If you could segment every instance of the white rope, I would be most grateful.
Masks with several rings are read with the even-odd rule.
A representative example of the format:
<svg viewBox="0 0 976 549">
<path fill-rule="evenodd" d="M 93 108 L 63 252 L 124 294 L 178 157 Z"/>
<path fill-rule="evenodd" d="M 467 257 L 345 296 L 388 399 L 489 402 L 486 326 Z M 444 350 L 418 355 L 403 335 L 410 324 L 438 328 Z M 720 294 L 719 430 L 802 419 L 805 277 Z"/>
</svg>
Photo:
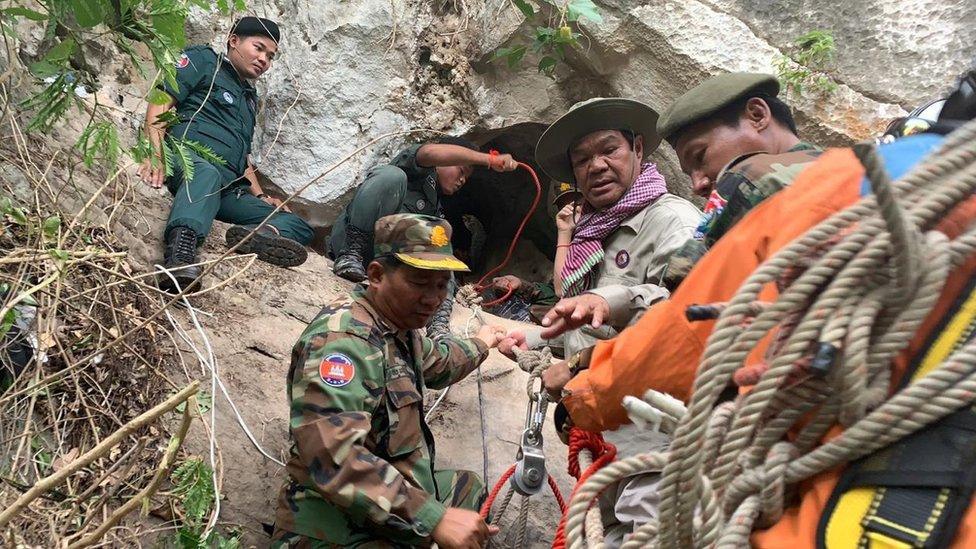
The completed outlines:
<svg viewBox="0 0 976 549">
<path fill-rule="evenodd" d="M 217 449 L 216 430 L 217 389 L 219 388 L 231 407 L 237 422 L 251 443 L 263 456 L 282 467 L 286 464 L 272 456 L 258 443 L 220 377 L 218 361 L 214 353 L 209 336 L 199 321 L 196 310 L 186 297 L 178 281 L 170 271 L 157 264 L 156 269 L 170 278 L 181 298 L 183 304 L 189 313 L 191 323 L 203 342 L 206 354 L 202 352 L 168 310 L 165 311 L 166 317 L 178 335 L 191 349 L 196 356 L 203 372 L 209 371 L 211 379 L 211 401 L 209 435 L 209 459 L 211 467 L 214 492 L 214 508 L 205 530 L 200 534 L 200 539 L 207 539 L 210 533 L 216 525 L 220 512 L 220 488 L 218 482 L 216 453 Z"/>
</svg>

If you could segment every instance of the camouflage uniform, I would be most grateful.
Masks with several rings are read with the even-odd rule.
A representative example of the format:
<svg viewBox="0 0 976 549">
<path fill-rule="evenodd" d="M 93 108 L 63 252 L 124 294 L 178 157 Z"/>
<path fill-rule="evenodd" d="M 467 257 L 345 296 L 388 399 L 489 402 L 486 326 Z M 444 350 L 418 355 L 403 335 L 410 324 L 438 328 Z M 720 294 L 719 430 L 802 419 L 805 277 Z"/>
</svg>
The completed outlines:
<svg viewBox="0 0 976 549">
<path fill-rule="evenodd" d="M 423 417 L 423 388 L 444 388 L 464 378 L 485 359 L 489 350 L 480 339 L 443 339 L 435 343 L 415 330 L 398 330 L 371 305 L 364 286 L 356 286 L 351 297 L 326 306 L 304 331 L 293 351 L 288 380 L 288 394 L 291 405 L 290 431 L 293 442 L 287 468 L 289 477 L 280 492 L 272 547 L 391 547 L 430 546 L 432 532 L 449 506 L 477 510 L 484 496 L 484 486 L 476 474 L 466 471 L 434 470 L 434 439 Z M 449 270 L 465 266 L 451 255 L 449 223 L 433 217 L 404 214 L 385 217 L 377 223 L 375 255 L 393 255 L 409 264 L 423 263 L 427 269 Z"/>
<path fill-rule="evenodd" d="M 753 208 L 765 199 L 791 184 L 793 180 L 804 168 L 822 153 L 813 145 L 801 142 L 785 153 L 774 155 L 760 152 L 743 155 L 730 162 L 720 174 L 694 239 L 689 240 L 671 256 L 664 278 L 664 285 L 673 291 L 711 247 Z"/>
</svg>

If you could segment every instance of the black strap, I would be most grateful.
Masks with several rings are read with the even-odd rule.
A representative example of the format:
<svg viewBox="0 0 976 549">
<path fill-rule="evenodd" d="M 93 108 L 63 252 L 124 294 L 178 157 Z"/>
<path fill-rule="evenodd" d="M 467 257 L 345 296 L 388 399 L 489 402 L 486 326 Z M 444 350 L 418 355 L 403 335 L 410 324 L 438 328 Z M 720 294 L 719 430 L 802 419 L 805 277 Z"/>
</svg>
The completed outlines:
<svg viewBox="0 0 976 549">
<path fill-rule="evenodd" d="M 930 548 L 950 546 L 976 489 L 976 411 L 968 406 L 925 428 L 851 464 L 845 471 L 830 497 L 818 524 L 816 547 L 826 549 L 827 528 L 843 495 L 852 489 L 860 487 L 877 487 L 874 498 L 861 524 L 865 534 L 874 532 L 916 547 Z M 910 383 L 932 347 L 976 289 L 975 276 L 927 339 L 923 352 L 918 353 L 903 377 L 900 388 Z M 962 330 L 955 347 L 959 347 L 972 339 L 974 330 Z"/>
</svg>

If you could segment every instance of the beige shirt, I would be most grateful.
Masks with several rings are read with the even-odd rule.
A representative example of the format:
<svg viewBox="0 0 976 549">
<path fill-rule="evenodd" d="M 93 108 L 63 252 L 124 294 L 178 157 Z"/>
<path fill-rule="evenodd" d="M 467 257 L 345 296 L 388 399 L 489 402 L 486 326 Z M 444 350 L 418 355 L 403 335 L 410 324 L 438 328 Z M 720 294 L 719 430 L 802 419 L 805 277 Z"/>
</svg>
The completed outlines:
<svg viewBox="0 0 976 549">
<path fill-rule="evenodd" d="M 569 332 L 564 335 L 565 357 L 594 344 L 596 340 L 614 337 L 618 332 L 638 319 L 641 313 L 654 303 L 670 296 L 669 292 L 659 285 L 671 254 L 691 238 L 701 218 L 701 211 L 687 200 L 671 194 L 664 194 L 647 207 L 621 223 L 620 227 L 604 241 L 605 257 L 595 270 L 592 289 L 587 291 L 605 298 L 610 306 L 610 316 L 603 328 L 596 330 L 586 328 Z"/>
</svg>

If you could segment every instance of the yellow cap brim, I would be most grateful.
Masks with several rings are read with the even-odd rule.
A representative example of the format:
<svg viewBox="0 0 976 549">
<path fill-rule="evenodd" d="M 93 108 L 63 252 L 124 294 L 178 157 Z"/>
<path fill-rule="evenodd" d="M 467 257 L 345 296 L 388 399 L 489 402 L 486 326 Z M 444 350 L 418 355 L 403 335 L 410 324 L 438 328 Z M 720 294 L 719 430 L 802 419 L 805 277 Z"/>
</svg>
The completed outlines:
<svg viewBox="0 0 976 549">
<path fill-rule="evenodd" d="M 464 263 L 452 255 L 432 254 L 428 253 L 412 255 L 404 253 L 396 253 L 395 256 L 404 263 L 419 269 L 432 270 L 458 271 L 469 272 L 470 268 Z M 427 257 L 420 257 L 421 255 Z"/>
</svg>

